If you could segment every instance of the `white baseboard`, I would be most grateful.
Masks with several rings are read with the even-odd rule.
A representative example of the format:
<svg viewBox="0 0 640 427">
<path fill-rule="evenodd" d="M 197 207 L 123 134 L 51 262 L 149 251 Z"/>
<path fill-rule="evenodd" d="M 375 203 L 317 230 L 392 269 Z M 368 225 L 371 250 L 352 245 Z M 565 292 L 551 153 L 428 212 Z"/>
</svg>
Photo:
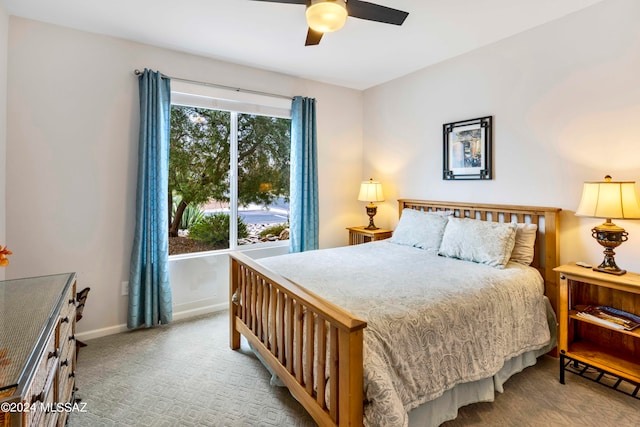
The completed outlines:
<svg viewBox="0 0 640 427">
<path fill-rule="evenodd" d="M 75 334 L 77 340 L 86 341 L 92 339 L 124 332 L 128 330 L 126 324 L 119 325 L 78 333 Z"/>
<path fill-rule="evenodd" d="M 194 317 L 205 314 L 208 314 L 221 311 L 228 309 L 229 305 L 227 301 L 222 303 L 220 303 L 198 308 L 191 309 L 173 313 L 173 321 L 181 320 Z"/>
<path fill-rule="evenodd" d="M 225 310 L 228 308 L 228 302 L 221 303 L 172 313 L 173 321 L 182 320 L 205 314 L 208 314 Z M 126 323 L 114 326 L 74 334 L 79 341 L 87 341 L 92 339 L 128 331 Z"/>
</svg>

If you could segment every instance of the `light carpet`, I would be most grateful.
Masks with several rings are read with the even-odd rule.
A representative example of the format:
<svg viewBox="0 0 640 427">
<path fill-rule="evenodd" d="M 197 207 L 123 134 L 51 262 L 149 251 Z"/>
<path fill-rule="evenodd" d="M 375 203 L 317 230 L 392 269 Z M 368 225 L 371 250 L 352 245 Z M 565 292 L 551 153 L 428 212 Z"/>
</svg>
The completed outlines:
<svg viewBox="0 0 640 427">
<path fill-rule="evenodd" d="M 228 343 L 228 312 L 221 312 L 154 328 L 124 333 L 91 340 L 80 351 L 76 373 L 78 391 L 77 395 L 86 405 L 86 412 L 69 414 L 69 427 L 92 426 L 316 426 L 312 419 L 286 389 L 270 386 L 268 372 L 249 350 L 244 340 L 240 351 L 230 351 Z M 640 401 L 567 372 L 565 386 L 558 383 L 558 360 L 544 355 L 537 364 L 512 377 L 505 385 L 505 392 L 496 396 L 495 402 L 474 404 L 461 408 L 457 419 L 446 423 L 442 427 L 471 426 L 579 426 L 583 427 L 640 426 Z"/>
</svg>

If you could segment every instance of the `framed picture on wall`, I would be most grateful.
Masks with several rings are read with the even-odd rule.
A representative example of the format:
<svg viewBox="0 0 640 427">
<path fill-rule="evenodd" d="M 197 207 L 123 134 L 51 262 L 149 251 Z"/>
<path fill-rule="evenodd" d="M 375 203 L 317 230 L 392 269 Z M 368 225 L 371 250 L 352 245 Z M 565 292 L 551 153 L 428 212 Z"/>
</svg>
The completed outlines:
<svg viewBox="0 0 640 427">
<path fill-rule="evenodd" d="M 443 180 L 485 180 L 492 179 L 492 116 L 444 124 L 443 129 Z"/>
</svg>

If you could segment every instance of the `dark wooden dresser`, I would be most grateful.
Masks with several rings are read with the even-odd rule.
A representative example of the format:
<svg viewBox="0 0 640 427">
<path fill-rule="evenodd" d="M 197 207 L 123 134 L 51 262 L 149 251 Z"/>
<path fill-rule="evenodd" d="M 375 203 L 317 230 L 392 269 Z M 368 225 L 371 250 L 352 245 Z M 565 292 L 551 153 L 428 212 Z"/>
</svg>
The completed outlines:
<svg viewBox="0 0 640 427">
<path fill-rule="evenodd" d="M 0 281 L 0 426 L 64 426 L 73 406 L 75 382 L 76 347 L 75 336 L 76 306 L 76 277 L 75 272 L 55 275 Z"/>
</svg>

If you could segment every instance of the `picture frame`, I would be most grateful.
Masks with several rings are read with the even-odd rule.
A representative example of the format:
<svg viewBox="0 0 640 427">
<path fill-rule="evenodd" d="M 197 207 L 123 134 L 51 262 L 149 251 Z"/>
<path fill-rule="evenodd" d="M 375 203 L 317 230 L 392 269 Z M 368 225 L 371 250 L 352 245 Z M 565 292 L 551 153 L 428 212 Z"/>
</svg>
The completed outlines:
<svg viewBox="0 0 640 427">
<path fill-rule="evenodd" d="M 443 124 L 443 180 L 492 180 L 492 115 L 478 118 Z"/>
</svg>

